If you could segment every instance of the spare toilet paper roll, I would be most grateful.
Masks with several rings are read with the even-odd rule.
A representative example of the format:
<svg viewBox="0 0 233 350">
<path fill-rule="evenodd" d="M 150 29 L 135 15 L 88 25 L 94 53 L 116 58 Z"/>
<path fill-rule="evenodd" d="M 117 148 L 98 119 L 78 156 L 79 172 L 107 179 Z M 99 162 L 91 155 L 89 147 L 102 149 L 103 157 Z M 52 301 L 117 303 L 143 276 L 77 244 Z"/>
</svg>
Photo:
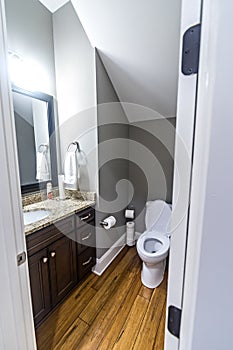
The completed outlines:
<svg viewBox="0 0 233 350">
<path fill-rule="evenodd" d="M 107 230 L 108 230 L 116 224 L 116 219 L 114 216 L 110 216 L 103 220 L 104 223 L 106 223 L 103 227 Z"/>
<path fill-rule="evenodd" d="M 126 242 L 128 246 L 133 246 L 135 243 L 135 223 L 131 221 L 132 222 L 127 222 L 126 227 Z"/>
<path fill-rule="evenodd" d="M 126 209 L 125 212 L 125 218 L 127 218 L 134 219 L 134 210 L 132 210 Z"/>
</svg>

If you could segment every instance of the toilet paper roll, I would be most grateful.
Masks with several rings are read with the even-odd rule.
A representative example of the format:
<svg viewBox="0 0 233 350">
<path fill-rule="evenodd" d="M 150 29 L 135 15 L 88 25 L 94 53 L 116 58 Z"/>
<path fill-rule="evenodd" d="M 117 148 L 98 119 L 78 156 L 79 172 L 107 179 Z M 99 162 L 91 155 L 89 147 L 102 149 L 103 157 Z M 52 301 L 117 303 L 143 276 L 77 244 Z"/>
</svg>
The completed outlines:
<svg viewBox="0 0 233 350">
<path fill-rule="evenodd" d="M 110 216 L 103 220 L 104 223 L 107 223 L 103 226 L 104 228 L 104 229 L 108 230 L 114 226 L 115 226 L 116 222 L 116 218 L 114 216 Z"/>
<path fill-rule="evenodd" d="M 128 222 L 127 221 L 126 227 L 127 225 L 127 229 L 134 229 L 135 225 L 136 224 L 132 221 Z"/>
<path fill-rule="evenodd" d="M 59 198 L 60 200 L 64 200 L 66 198 L 65 194 L 64 183 L 64 175 L 60 174 L 58 176 L 58 184 L 59 194 Z"/>
<path fill-rule="evenodd" d="M 129 246 L 133 246 L 135 243 L 135 224 L 132 220 L 131 222 L 127 222 L 126 227 L 126 244 Z"/>
<path fill-rule="evenodd" d="M 125 212 L 125 218 L 127 218 L 134 219 L 134 210 L 132 210 L 126 209 Z"/>
</svg>

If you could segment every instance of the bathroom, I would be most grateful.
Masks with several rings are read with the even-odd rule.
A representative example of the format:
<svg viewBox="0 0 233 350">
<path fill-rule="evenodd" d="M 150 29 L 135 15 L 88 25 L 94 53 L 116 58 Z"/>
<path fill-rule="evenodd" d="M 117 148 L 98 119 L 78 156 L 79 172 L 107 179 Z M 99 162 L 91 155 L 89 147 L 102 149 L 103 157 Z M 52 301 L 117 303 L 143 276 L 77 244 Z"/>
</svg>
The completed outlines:
<svg viewBox="0 0 233 350">
<path fill-rule="evenodd" d="M 18 176 L 15 180 L 15 193 L 21 181 L 22 205 L 16 208 L 25 237 L 20 238 L 18 243 L 18 265 L 22 270 L 26 260 L 29 266 L 30 289 L 24 291 L 32 304 L 23 306 L 27 312 L 29 330 L 33 334 L 30 349 L 102 349 L 176 349 L 179 336 L 179 321 L 174 325 L 171 320 L 182 304 L 184 269 L 192 155 L 196 85 L 196 75 L 189 76 L 189 84 L 182 80 L 179 71 L 180 29 L 187 26 L 181 19 L 181 1 L 150 1 L 147 6 L 138 1 L 134 3 L 133 11 L 131 1 L 114 4 L 104 1 L 100 4 L 92 4 L 88 1 L 5 0 L 9 76 L 12 84 L 11 100 L 14 111 L 15 148 L 17 152 Z M 140 244 L 148 227 L 156 232 L 165 212 L 164 236 L 156 236 L 157 246 L 152 248 L 152 253 L 166 245 L 166 250 L 159 268 L 153 270 L 140 253 Z M 67 179 L 67 166 L 73 156 L 79 158 L 75 168 L 75 183 Z M 184 90 L 190 110 L 188 118 L 180 97 Z M 45 123 L 35 118 L 37 109 L 45 109 Z M 47 175 L 37 165 L 42 156 Z M 199 14 L 195 13 L 191 24 L 199 23 Z M 175 248 L 167 259 L 171 239 Z M 46 127 L 46 139 L 41 139 L 41 129 Z M 183 14 L 189 7 L 184 0 Z M 29 110 L 33 112 L 30 117 L 24 112 Z M 44 217 L 31 218 L 36 213 Z M 147 241 L 155 238 L 147 234 Z M 167 305 L 175 305 L 175 312 Z M 145 241 L 141 247 L 149 246 Z"/>
<path fill-rule="evenodd" d="M 72 275 L 65 286 L 61 283 L 65 291 L 51 291 L 57 296 L 51 297 L 53 306 L 46 307 L 49 286 L 41 294 L 37 293 L 38 287 L 42 288 L 35 276 L 45 279 L 43 269 L 37 259 L 45 265 L 51 264 L 48 274 L 52 275 L 52 270 L 58 269 L 58 264 L 65 264 L 69 253 L 74 261 L 77 257 L 79 266 L 82 254 L 75 258 L 73 245 L 64 240 L 64 259 L 59 260 L 58 253 L 63 247 L 51 242 L 48 256 L 41 236 L 47 235 L 45 224 L 46 219 L 27 225 L 25 229 L 36 333 L 37 349 L 69 348 L 69 341 L 74 341 L 73 348 L 82 348 L 85 344 L 85 338 L 91 349 L 104 346 L 105 333 L 100 336 L 97 345 L 85 336 L 79 339 L 80 335 L 75 333 L 64 342 L 74 325 L 71 321 L 63 329 L 64 335 L 55 332 L 61 321 L 58 316 L 72 292 L 78 294 L 76 288 L 83 288 L 88 283 L 93 286 L 86 293 L 94 299 L 101 311 L 105 298 L 109 305 L 109 300 L 103 296 L 98 304 L 100 292 L 108 289 L 108 294 L 118 292 L 108 287 L 111 276 L 120 273 L 113 270 L 122 259 L 126 275 L 130 267 L 140 275 L 141 263 L 135 247 L 129 248 L 126 255 L 125 236 L 126 227 L 125 208 L 134 209 L 136 236 L 145 231 L 145 203 L 159 198 L 171 204 L 172 196 L 174 143 L 175 137 L 178 52 L 179 48 L 179 21 L 180 5 L 178 0 L 173 6 L 177 16 L 170 21 L 171 14 L 166 12 L 166 4 L 160 5 L 162 10 L 158 14 L 158 26 L 160 30 L 154 38 L 161 47 L 161 33 L 166 28 L 160 26 L 164 21 L 171 24 L 167 30 L 167 43 L 163 43 L 163 50 L 167 52 L 167 61 L 155 51 L 149 62 L 153 68 L 156 55 L 158 68 L 153 78 L 161 87 L 159 97 L 151 91 L 153 95 L 150 99 L 133 88 L 135 83 L 130 77 L 124 78 L 124 65 L 117 67 L 102 50 L 94 49 L 77 15 L 79 7 L 75 2 L 67 2 L 51 13 L 39 0 L 26 0 L 19 2 L 12 0 L 6 2 L 6 15 L 11 79 L 14 85 L 13 92 L 13 102 L 16 121 L 16 133 L 24 211 L 42 208 L 37 202 L 31 204 L 30 193 L 39 192 L 38 197 L 44 199 L 45 192 L 43 179 L 33 187 L 33 176 L 29 179 L 31 169 L 38 160 L 29 160 L 32 152 L 38 155 L 41 145 L 46 144 L 46 140 L 40 139 L 35 146 L 33 140 L 29 140 L 30 131 L 22 127 L 22 119 L 27 99 L 32 100 L 33 111 L 38 96 L 25 96 L 24 91 L 38 91 L 54 97 L 53 114 L 54 121 L 51 122 L 52 108 L 48 107 L 50 116 L 49 140 L 51 177 L 54 198 L 58 180 L 58 174 L 63 174 L 66 154 L 73 141 L 78 143 L 84 158 L 84 164 L 79 167 L 78 191 L 66 191 L 72 198 L 90 196 L 84 199 L 82 218 L 91 215 L 91 220 L 87 219 L 90 229 L 94 219 L 96 242 L 89 244 L 95 246 L 84 251 L 84 264 L 92 258 L 87 270 L 79 272 L 75 269 L 65 270 L 61 273 Z M 142 286 L 138 277 L 137 284 L 144 296 L 135 296 L 135 307 L 144 301 L 143 310 L 151 298 L 154 303 L 160 300 L 160 314 L 156 315 L 161 335 L 158 339 L 163 337 L 165 310 L 164 306 L 166 293 L 158 292 L 158 299 L 152 296 L 152 289 Z M 81 296 L 82 312 L 80 318 L 76 315 L 81 327 L 86 331 L 85 322 L 92 325 L 87 333 L 95 328 L 87 311 L 92 306 L 88 298 Z M 127 74 L 141 73 L 137 84 L 145 84 L 142 90 L 147 91 L 153 81 L 146 86 L 143 61 L 147 58 L 139 56 L 135 61 L 135 65 L 141 65 L 142 72 L 133 67 Z M 139 42 L 136 46 L 122 52 L 122 58 L 133 59 L 143 44 Z M 108 215 L 116 217 L 116 225 L 107 231 L 101 223 Z M 49 220 L 69 238 L 66 227 L 74 225 L 73 222 L 54 223 L 49 215 Z M 91 294 L 98 289 L 99 282 L 93 282 L 99 275 L 103 284 L 95 298 Z M 136 275 L 131 273 L 122 293 L 126 292 Z M 14 65 L 22 61 L 21 74 L 15 74 Z M 39 238 L 34 238 L 35 227 L 42 232 Z M 116 43 L 112 49 L 114 54 L 121 50 Z M 49 262 L 55 253 L 56 268 Z M 55 215 L 64 218 L 66 208 Z M 37 125 L 33 114 L 35 128 L 41 128 L 41 120 Z M 40 247 L 36 251 L 33 245 L 35 240 Z M 94 278 L 89 276 L 91 267 L 95 274 Z M 68 207 L 68 201 L 64 200 L 61 205 Z M 82 234 L 88 237 L 89 231 L 84 230 Z M 50 203 L 44 207 L 50 212 Z M 95 209 L 95 213 L 89 209 L 88 205 Z M 161 97 L 169 94 L 168 100 Z M 165 280 L 160 288 L 165 289 Z M 128 336 L 128 342 L 135 341 Z M 78 283 L 74 276 L 78 273 Z M 124 336 L 119 345 L 126 340 Z M 129 41 L 132 35 L 129 31 Z M 113 74 L 110 80 L 109 74 Z M 116 81 L 116 87 L 112 84 Z"/>
</svg>

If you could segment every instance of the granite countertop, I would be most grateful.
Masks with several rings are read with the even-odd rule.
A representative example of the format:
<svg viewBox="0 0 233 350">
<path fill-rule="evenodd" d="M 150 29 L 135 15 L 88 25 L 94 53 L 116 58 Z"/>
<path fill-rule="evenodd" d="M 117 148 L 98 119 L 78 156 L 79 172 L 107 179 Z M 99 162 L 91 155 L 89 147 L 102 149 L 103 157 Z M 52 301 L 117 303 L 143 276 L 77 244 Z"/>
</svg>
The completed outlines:
<svg viewBox="0 0 233 350">
<path fill-rule="evenodd" d="M 23 209 L 24 212 L 35 211 L 39 209 L 43 209 L 49 211 L 49 215 L 45 218 L 41 220 L 35 222 L 31 224 L 25 225 L 25 235 L 28 235 L 60 220 L 88 207 L 95 205 L 95 201 L 78 199 L 70 199 L 60 200 L 56 197 L 55 199 L 47 200 L 27 205 Z"/>
</svg>

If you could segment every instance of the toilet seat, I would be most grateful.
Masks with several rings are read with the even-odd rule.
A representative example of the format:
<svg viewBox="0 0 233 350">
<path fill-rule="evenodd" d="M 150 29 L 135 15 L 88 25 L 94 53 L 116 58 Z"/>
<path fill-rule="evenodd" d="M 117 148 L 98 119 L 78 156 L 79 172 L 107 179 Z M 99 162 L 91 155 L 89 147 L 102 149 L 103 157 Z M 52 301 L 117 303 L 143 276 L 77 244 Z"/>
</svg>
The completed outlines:
<svg viewBox="0 0 233 350">
<path fill-rule="evenodd" d="M 164 277 L 166 262 L 170 245 L 169 232 L 169 224 L 171 217 L 171 206 L 165 202 L 161 200 L 155 200 L 146 202 L 146 210 L 145 221 L 146 231 L 138 238 L 137 245 L 137 250 L 142 262 L 141 280 L 144 285 L 149 288 L 154 288 L 158 286 L 162 281 Z"/>
<path fill-rule="evenodd" d="M 167 254 L 168 251 L 170 246 L 170 241 L 168 237 L 164 236 L 165 235 L 157 231 L 153 231 L 155 232 L 144 232 L 139 238 L 137 243 L 137 247 L 140 251 L 140 254 L 146 258 L 160 257 L 166 254 Z M 161 247 L 155 252 L 149 252 L 149 251 L 145 249 L 145 242 L 152 239 L 153 241 L 153 239 L 161 243 Z"/>
</svg>

